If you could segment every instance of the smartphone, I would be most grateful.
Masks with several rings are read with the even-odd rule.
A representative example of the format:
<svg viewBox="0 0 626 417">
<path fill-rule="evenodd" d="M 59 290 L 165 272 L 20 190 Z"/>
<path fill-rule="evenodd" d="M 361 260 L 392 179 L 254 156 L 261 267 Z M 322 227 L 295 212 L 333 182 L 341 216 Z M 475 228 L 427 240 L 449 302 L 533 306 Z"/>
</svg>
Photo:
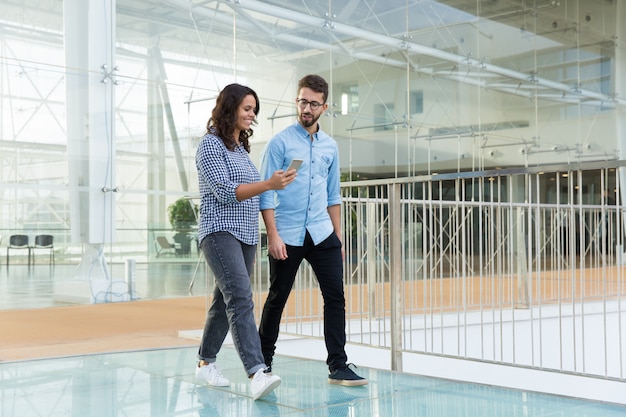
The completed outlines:
<svg viewBox="0 0 626 417">
<path fill-rule="evenodd" d="M 298 170 L 303 161 L 302 159 L 293 159 L 288 167 L 286 171 L 291 170 L 289 169 L 294 169 Z"/>
</svg>

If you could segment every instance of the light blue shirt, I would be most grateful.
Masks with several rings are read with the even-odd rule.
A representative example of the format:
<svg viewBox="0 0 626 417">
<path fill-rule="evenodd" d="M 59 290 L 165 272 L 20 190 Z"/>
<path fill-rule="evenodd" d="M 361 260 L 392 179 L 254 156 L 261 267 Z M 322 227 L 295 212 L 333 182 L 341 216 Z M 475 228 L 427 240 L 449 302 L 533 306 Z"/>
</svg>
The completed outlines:
<svg viewBox="0 0 626 417">
<path fill-rule="evenodd" d="M 341 204 L 340 183 L 340 169 L 338 148 L 336 142 L 328 135 L 320 130 L 314 135 L 312 142 L 309 134 L 299 123 L 295 123 L 274 136 L 263 151 L 260 172 L 262 179 L 268 179 L 277 170 L 285 170 L 293 158 L 304 160 L 297 173 L 296 179 L 283 190 L 267 191 L 261 195 L 260 210 L 274 209 L 275 219 L 278 232 L 284 243 L 291 246 L 302 246 L 307 230 L 316 245 L 329 237 L 334 230 L 327 208 L 331 206 Z"/>
</svg>

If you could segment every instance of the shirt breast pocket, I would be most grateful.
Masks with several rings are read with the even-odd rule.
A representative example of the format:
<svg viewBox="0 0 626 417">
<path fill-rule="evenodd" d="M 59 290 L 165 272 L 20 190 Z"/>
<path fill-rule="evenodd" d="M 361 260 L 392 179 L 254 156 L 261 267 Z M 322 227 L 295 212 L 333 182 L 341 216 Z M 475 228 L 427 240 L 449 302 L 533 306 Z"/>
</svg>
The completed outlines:
<svg viewBox="0 0 626 417">
<path fill-rule="evenodd" d="M 317 169 L 318 173 L 321 177 L 326 178 L 328 177 L 330 168 L 332 161 L 332 159 L 326 156 L 323 156 L 318 159 L 318 165 Z"/>
</svg>

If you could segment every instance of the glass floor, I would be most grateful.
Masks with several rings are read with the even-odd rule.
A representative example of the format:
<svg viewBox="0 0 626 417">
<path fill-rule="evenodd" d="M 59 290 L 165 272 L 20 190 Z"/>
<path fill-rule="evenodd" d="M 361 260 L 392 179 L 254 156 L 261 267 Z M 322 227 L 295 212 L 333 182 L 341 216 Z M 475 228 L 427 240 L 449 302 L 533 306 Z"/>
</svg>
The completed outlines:
<svg viewBox="0 0 626 417">
<path fill-rule="evenodd" d="M 531 416 L 622 417 L 626 415 L 626 407 L 605 404 L 547 395 L 365 368 L 359 367 L 358 372 L 369 379 L 369 385 L 358 387 L 343 387 L 328 384 L 326 366 L 323 362 L 282 356 L 275 357 L 274 373 L 281 376 L 283 382 L 274 392 L 260 400 L 252 401 L 248 382 L 236 352 L 226 346 L 217 357 L 224 374 L 232 380 L 229 388 L 210 387 L 196 384 L 194 376 L 196 348 L 183 348 L 82 356 L 41 360 L 0 363 L 0 413 L 1 417 L 62 416 L 100 417 L 137 416 L 267 417 L 271 416 L 312 417 L 410 417 L 478 416 L 527 417 Z"/>
<path fill-rule="evenodd" d="M 269 396 L 256 402 L 251 399 L 249 384 L 239 359 L 232 347 L 225 346 L 217 359 L 224 373 L 232 382 L 230 388 L 217 388 L 197 385 L 194 376 L 197 348 L 180 348 L 80 356 L 39 360 L 0 362 L 0 417 L 42 417 L 65 416 L 95 417 L 150 416 L 174 416 L 267 417 L 272 416 L 309 417 L 402 417 L 407 416 L 450 417 L 553 417 L 557 416 L 598 417 L 626 416 L 626 407 L 550 395 L 399 373 L 359 366 L 358 373 L 370 379 L 369 385 L 362 387 L 344 387 L 327 384 L 327 367 L 323 361 L 282 356 L 276 356 L 273 369 L 283 380 L 282 385 Z M 71 265 L 37 265 L 31 268 L 23 264 L 0 268 L 0 309 L 46 308 L 60 305 L 51 301 L 55 281 L 71 277 L 76 267 Z M 204 274 L 203 264 L 197 272 L 195 260 L 186 264 L 137 265 L 136 289 L 141 298 L 148 299 L 202 295 L 207 291 L 204 279 L 198 279 L 191 294 L 188 286 L 196 274 Z M 113 277 L 124 277 L 123 265 L 113 265 L 111 269 Z"/>
</svg>

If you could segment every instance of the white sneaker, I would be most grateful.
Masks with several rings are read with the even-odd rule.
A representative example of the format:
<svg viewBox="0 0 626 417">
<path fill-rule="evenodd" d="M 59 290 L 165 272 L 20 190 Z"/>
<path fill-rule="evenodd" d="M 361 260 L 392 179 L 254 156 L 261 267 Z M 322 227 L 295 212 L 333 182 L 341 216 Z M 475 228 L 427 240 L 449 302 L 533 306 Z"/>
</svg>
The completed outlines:
<svg viewBox="0 0 626 417">
<path fill-rule="evenodd" d="M 279 376 L 266 374 L 264 371 L 266 369 L 261 369 L 255 373 L 251 381 L 251 390 L 253 399 L 256 400 L 270 393 L 281 384 L 281 379 Z"/>
<path fill-rule="evenodd" d="M 230 380 L 225 377 L 222 373 L 220 367 L 215 363 L 209 363 L 209 364 L 201 366 L 196 367 L 195 375 L 198 380 L 208 383 L 209 385 L 223 387 L 230 385 Z"/>
</svg>

